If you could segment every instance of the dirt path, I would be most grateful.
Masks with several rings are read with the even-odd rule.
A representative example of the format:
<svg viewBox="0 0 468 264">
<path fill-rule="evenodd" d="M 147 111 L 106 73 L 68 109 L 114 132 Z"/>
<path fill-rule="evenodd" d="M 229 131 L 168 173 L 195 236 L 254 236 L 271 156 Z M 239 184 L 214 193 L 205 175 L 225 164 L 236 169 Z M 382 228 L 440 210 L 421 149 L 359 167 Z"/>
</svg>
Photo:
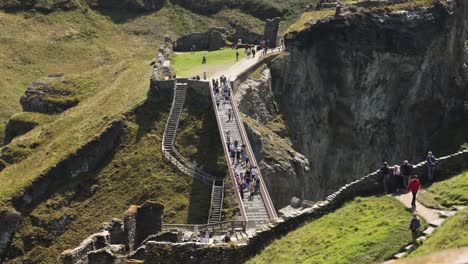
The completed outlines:
<svg viewBox="0 0 468 264">
<path fill-rule="evenodd" d="M 426 207 L 417 201 L 416 202 L 416 208 L 415 212 L 423 218 L 429 223 L 437 220 L 441 218 L 440 217 L 437 210 Z M 411 208 L 412 195 L 410 191 L 406 194 L 397 195 L 393 196 L 402 203 L 405 207 L 410 208 Z"/>
</svg>

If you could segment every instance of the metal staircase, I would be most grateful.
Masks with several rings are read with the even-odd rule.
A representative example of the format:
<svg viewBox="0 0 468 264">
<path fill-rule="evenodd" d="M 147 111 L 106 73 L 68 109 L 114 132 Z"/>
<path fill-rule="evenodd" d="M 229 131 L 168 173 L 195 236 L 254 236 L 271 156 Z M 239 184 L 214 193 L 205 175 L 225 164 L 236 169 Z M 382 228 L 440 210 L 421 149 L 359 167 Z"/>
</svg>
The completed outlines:
<svg viewBox="0 0 468 264">
<path fill-rule="evenodd" d="M 212 194 L 212 198 L 210 212 L 210 217 L 208 223 L 209 224 L 216 223 L 221 221 L 222 213 L 222 208 L 224 196 L 224 181 L 222 180 L 215 180 L 214 182 L 213 180 Z"/>
<path fill-rule="evenodd" d="M 166 158 L 177 168 L 185 174 L 203 181 L 208 184 L 212 184 L 212 194 L 209 217 L 209 223 L 215 223 L 220 221 L 221 219 L 222 206 L 224 193 L 224 179 L 207 173 L 184 158 L 174 147 L 178 125 L 185 101 L 187 92 L 187 83 L 177 83 L 177 84 L 174 90 L 174 97 L 169 117 L 164 132 L 162 143 L 162 150 Z"/>
</svg>

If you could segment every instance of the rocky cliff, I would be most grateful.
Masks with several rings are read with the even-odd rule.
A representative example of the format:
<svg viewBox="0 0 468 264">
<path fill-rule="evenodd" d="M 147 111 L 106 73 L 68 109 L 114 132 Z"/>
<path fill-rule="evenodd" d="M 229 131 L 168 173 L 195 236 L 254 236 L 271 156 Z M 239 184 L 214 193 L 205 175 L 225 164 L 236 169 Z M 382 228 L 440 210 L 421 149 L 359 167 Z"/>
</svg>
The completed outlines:
<svg viewBox="0 0 468 264">
<path fill-rule="evenodd" d="M 298 181 L 304 199 L 319 199 L 359 176 L 376 170 L 382 161 L 387 161 L 391 164 L 400 164 L 403 159 L 418 161 L 424 158 L 438 132 L 459 119 L 463 113 L 463 100 L 465 85 L 463 73 L 465 32 L 468 4 L 460 0 L 451 2 L 436 2 L 433 6 L 394 11 L 388 10 L 376 10 L 333 17 L 315 22 L 303 31 L 289 34 L 285 37 L 288 54 L 269 63 L 272 77 L 271 88 L 279 110 L 283 115 L 293 148 L 304 155 L 310 163 L 310 172 L 304 173 Z M 290 195 L 302 196 L 298 189 L 283 184 L 284 192 L 291 191 Z"/>
</svg>

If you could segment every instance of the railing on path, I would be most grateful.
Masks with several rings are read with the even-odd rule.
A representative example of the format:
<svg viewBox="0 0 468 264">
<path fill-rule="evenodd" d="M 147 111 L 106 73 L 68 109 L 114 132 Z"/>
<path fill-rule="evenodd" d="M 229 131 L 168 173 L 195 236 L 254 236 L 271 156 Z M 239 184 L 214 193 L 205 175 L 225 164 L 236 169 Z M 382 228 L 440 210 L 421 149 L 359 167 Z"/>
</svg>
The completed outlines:
<svg viewBox="0 0 468 264">
<path fill-rule="evenodd" d="M 232 96 L 230 96 L 230 100 L 232 107 L 234 115 L 234 119 L 237 120 L 239 129 L 240 129 L 241 135 L 242 140 L 246 146 L 246 151 L 249 158 L 249 162 L 254 166 L 257 167 L 258 176 L 260 180 L 260 193 L 262 197 L 264 202 L 270 219 L 277 219 L 277 214 L 273 204 L 267 188 L 263 177 L 260 170 L 254 154 L 252 150 L 251 145 L 249 140 L 240 114 L 237 106 Z"/>
<path fill-rule="evenodd" d="M 166 159 L 167 159 L 178 169 L 185 174 L 191 177 L 196 178 L 210 184 L 214 187 L 217 181 L 222 181 L 224 187 L 224 178 L 214 176 L 204 171 L 190 162 L 186 159 L 175 149 L 174 144 L 180 116 L 180 113 L 177 114 L 176 111 L 177 92 L 175 86 L 174 91 L 174 96 L 169 116 L 166 125 L 163 136 L 162 143 L 162 151 Z M 210 209 L 208 219 L 209 222 L 212 218 L 211 214 L 212 212 L 211 208 L 218 206 L 222 209 L 222 204 L 215 205 L 213 197 L 212 197 L 210 205 Z M 169 129 L 173 124 L 174 133 L 172 138 L 167 138 Z M 183 108 L 183 104 L 178 107 Z M 179 108 L 178 111 L 182 111 Z M 220 220 L 220 215 L 218 219 Z M 220 202 L 222 203 L 222 199 Z"/>
<path fill-rule="evenodd" d="M 177 229 L 190 231 L 193 232 L 200 232 L 209 231 L 215 233 L 220 233 L 228 231 L 232 233 L 231 234 L 237 231 L 241 231 L 245 232 L 247 224 L 246 221 L 240 220 L 234 220 L 230 221 L 226 221 L 212 224 L 199 225 L 181 224 L 162 224 L 162 231 L 168 231 Z"/>
</svg>

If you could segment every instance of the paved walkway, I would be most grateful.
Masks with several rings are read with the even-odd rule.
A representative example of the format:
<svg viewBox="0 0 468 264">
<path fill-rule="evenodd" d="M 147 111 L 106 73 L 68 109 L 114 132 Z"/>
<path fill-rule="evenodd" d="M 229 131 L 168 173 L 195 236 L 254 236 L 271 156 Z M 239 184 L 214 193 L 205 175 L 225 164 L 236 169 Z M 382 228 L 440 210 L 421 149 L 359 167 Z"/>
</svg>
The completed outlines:
<svg viewBox="0 0 468 264">
<path fill-rule="evenodd" d="M 416 213 L 426 220 L 426 222 L 430 223 L 432 222 L 440 219 L 439 212 L 438 210 L 433 209 L 426 207 L 417 201 L 416 202 L 416 208 L 415 213 Z M 412 194 L 411 192 L 407 192 L 409 193 L 393 196 L 398 200 L 407 208 L 411 208 Z"/>
</svg>

